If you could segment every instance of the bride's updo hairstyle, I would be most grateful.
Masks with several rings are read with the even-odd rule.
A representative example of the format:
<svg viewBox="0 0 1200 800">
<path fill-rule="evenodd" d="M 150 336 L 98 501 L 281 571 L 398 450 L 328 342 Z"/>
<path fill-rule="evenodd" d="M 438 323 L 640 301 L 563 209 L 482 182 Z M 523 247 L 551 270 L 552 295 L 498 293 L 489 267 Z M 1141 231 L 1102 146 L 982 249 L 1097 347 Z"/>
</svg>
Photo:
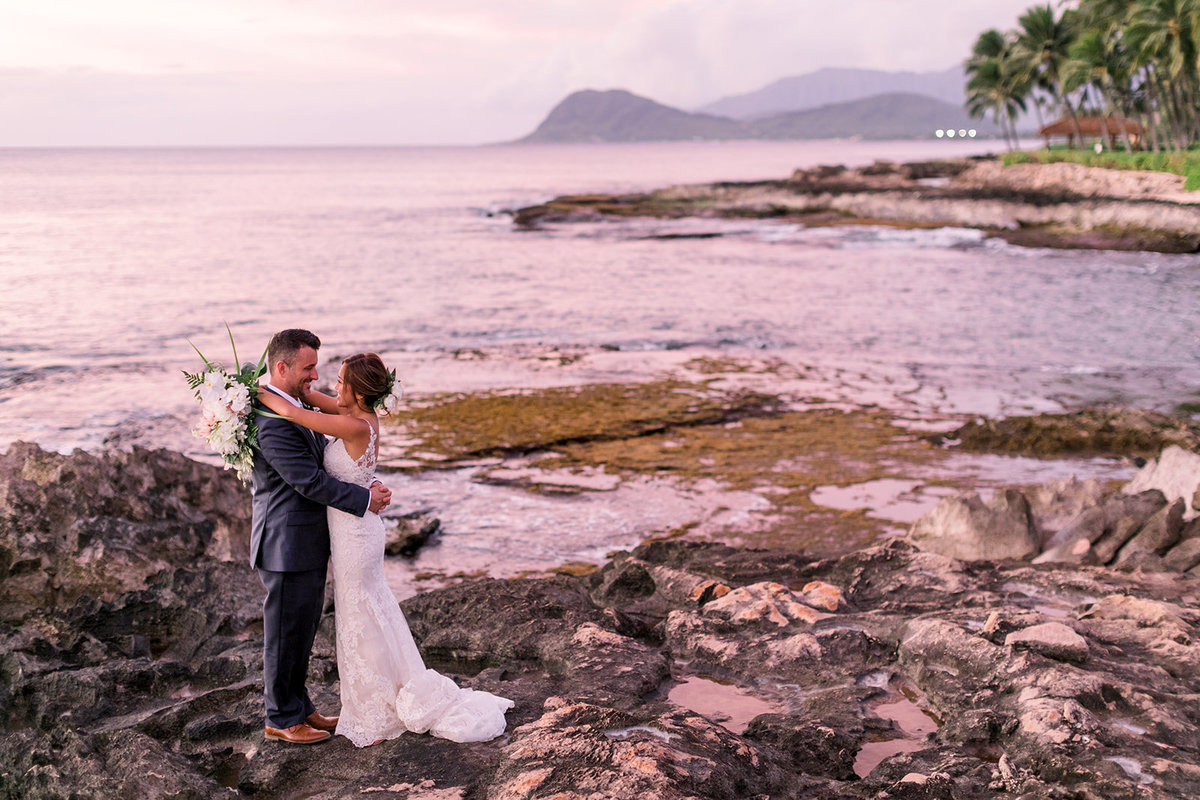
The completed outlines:
<svg viewBox="0 0 1200 800">
<path fill-rule="evenodd" d="M 355 397 L 361 397 L 363 405 L 369 409 L 379 409 L 392 390 L 394 377 L 384 366 L 381 358 L 376 353 L 358 353 L 343 360 L 344 369 L 343 381 Z"/>
</svg>

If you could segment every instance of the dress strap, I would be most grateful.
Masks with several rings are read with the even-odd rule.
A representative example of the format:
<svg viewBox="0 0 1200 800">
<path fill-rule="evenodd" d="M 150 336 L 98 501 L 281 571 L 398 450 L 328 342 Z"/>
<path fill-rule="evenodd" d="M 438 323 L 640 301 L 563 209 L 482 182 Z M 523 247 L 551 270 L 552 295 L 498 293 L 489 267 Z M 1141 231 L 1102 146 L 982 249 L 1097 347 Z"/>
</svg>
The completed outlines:
<svg viewBox="0 0 1200 800">
<path fill-rule="evenodd" d="M 358 466 L 365 466 L 369 464 L 373 466 L 375 462 L 377 434 L 375 428 L 370 422 L 366 422 L 369 429 L 369 442 L 367 447 L 363 454 L 354 462 Z"/>
</svg>

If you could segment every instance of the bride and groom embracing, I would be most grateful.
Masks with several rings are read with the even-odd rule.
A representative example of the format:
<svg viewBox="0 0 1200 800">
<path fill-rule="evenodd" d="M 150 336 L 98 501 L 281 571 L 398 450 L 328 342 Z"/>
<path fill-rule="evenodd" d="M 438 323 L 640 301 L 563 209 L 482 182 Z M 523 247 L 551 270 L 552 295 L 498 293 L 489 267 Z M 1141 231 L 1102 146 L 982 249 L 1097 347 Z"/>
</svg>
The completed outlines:
<svg viewBox="0 0 1200 800">
<path fill-rule="evenodd" d="M 314 391 L 320 340 L 308 330 L 290 329 L 274 334 L 267 349 L 271 382 L 260 389 L 259 402 L 271 412 L 257 415 L 258 449 L 253 463 L 251 561 L 267 591 L 264 603 L 264 689 L 267 738 L 300 744 L 320 743 L 336 732 L 360 747 L 397 737 L 405 731 L 426 732 L 459 742 L 488 740 L 503 733 L 511 700 L 457 686 L 453 680 L 425 667 L 403 614 L 383 575 L 385 529 L 378 513 L 389 504 L 391 492 L 374 478 L 379 430 L 377 410 L 392 393 L 394 376 L 374 353 L 355 354 L 342 362 L 334 398 Z M 306 690 L 307 665 L 323 609 L 327 564 L 332 554 L 337 657 L 341 696 L 340 718 L 318 713 Z"/>
</svg>

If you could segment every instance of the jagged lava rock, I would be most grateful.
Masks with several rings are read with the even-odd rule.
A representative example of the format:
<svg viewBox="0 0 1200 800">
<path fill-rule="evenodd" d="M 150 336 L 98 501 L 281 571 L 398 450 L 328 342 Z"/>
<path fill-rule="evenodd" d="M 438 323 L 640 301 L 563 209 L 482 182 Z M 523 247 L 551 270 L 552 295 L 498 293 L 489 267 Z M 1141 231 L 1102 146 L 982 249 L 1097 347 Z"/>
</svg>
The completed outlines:
<svg viewBox="0 0 1200 800">
<path fill-rule="evenodd" d="M 418 515 L 401 517 L 392 528 L 387 531 L 384 551 L 386 555 L 412 557 L 440 530 L 440 520 L 423 514 Z"/>
<path fill-rule="evenodd" d="M 1194 498 L 1200 490 L 1200 454 L 1173 445 L 1165 448 L 1158 459 L 1150 462 L 1121 490 L 1131 495 L 1152 489 L 1160 490 L 1169 502 L 1183 498 L 1185 505 L 1182 519 L 1190 520 L 1196 517 L 1200 512 L 1195 505 Z"/>
<path fill-rule="evenodd" d="M 141 588 L 152 574 L 206 555 L 222 559 L 249 560 L 250 495 L 232 474 L 170 451 L 139 448 L 97 456 L 78 450 L 69 455 L 43 451 L 35 445 L 17 441 L 0 459 L 0 577 L 5 583 L 0 597 L 0 614 L 16 613 L 34 606 L 67 603 L 82 595 L 111 598 L 122 591 Z"/>
<path fill-rule="evenodd" d="M 1033 799 L 1077 796 L 1082 786 L 1094 797 L 1200 797 L 1200 579 L 1188 575 L 1065 565 L 957 560 L 895 540 L 832 559 L 677 540 L 651 542 L 611 559 L 592 575 L 510 580 L 478 579 L 413 597 L 402 604 L 426 661 L 465 684 L 514 698 L 507 734 L 491 742 L 462 745 L 412 733 L 361 751 L 339 736 L 317 747 L 296 748 L 262 739 L 261 587 L 250 566 L 205 555 L 204 535 L 182 535 L 221 509 L 167 504 L 158 523 L 183 543 L 150 545 L 162 567 L 148 576 L 139 560 L 102 595 L 91 595 L 93 574 L 62 568 L 65 584 L 34 607 L 9 606 L 0 628 L 0 798 L 223 797 L 227 796 L 357 798 L 376 793 L 410 798 L 775 797 L 850 800 L 884 797 L 992 798 L 1002 791 Z M 724 707 L 704 714 L 673 699 L 677 683 L 707 679 L 720 698 L 749 697 L 772 710 L 733 726 Z M 338 707 L 334 617 L 325 615 L 308 673 L 310 689 L 323 711 Z M 1058 660 L 1064 651 L 1002 645 L 1005 636 L 1061 624 L 1087 641 L 1086 660 Z M 51 553 L 64 532 L 35 514 L 20 512 L 12 535 L 28 553 Z M 936 721 L 929 735 L 909 736 L 892 709 L 903 706 Z M 880 744 L 902 750 L 855 775 L 859 754 Z M 126 469 L 125 455 L 95 457 L 97 473 Z M 130 502 L 115 520 L 136 527 L 145 512 Z M 156 489 L 164 498 L 202 489 L 167 484 Z M 34 469 L 59 458 L 28 451 Z M 209 467 L 196 478 L 223 481 L 223 474 Z M 78 547 L 61 556 L 63 563 L 88 556 Z M 1070 637 L 1038 636 L 1042 646 Z"/>
<path fill-rule="evenodd" d="M 1026 648 L 1061 661 L 1082 662 L 1086 660 L 1089 650 L 1087 641 L 1072 629 L 1059 622 L 1048 622 L 1029 627 L 1017 632 L 1008 634 L 1005 638 L 1005 645 Z"/>
<path fill-rule="evenodd" d="M 1116 564 L 1136 561 L 1140 559 L 1160 557 L 1179 542 L 1183 527 L 1183 517 L 1185 505 L 1183 498 L 1177 498 L 1169 505 L 1157 512 L 1140 527 L 1135 535 L 1118 550 L 1115 557 Z"/>
<path fill-rule="evenodd" d="M 1028 558 L 1039 552 L 1039 539 L 1028 500 L 1017 490 L 1004 490 L 985 503 L 977 493 L 965 493 L 942 499 L 931 513 L 919 519 L 909 531 L 908 538 L 919 547 L 954 558 L 969 560 L 995 560 Z"/>
<path fill-rule="evenodd" d="M 1105 563 L 1127 539 L 1128 535 L 1137 530 L 1156 513 L 1168 504 L 1165 498 L 1159 490 L 1149 490 L 1134 494 L 1120 492 L 1103 499 L 1099 504 L 1083 509 L 1047 541 L 1046 549 L 1034 562 L 1057 561 L 1064 560 L 1079 563 Z M 1105 546 L 1094 551 L 1092 545 L 1106 539 Z M 1106 551 L 1108 557 L 1101 557 Z"/>
</svg>

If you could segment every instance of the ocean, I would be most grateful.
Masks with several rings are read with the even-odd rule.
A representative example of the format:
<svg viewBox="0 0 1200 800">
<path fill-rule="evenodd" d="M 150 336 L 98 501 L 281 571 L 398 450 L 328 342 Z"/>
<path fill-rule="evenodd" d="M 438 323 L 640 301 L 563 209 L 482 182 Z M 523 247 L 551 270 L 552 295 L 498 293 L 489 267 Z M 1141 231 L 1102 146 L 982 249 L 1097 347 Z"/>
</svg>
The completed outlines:
<svg viewBox="0 0 1200 800">
<path fill-rule="evenodd" d="M 855 227 L 807 229 L 781 221 L 633 220 L 515 229 L 507 212 L 563 194 L 646 190 L 674 184 L 783 178 L 799 167 L 969 155 L 1002 149 L 1000 142 L 938 140 L 926 142 L 768 142 L 605 144 L 423 148 L 0 150 L 0 448 L 21 439 L 58 451 L 137 445 L 169 447 L 211 461 L 201 442 L 190 435 L 196 407 L 179 373 L 199 363 L 188 341 L 212 357 L 228 359 L 224 325 L 234 330 L 243 360 L 257 358 L 271 331 L 306 326 L 323 338 L 324 378 L 336 374 L 336 356 L 370 348 L 398 367 L 408 395 L 652 378 L 698 356 L 781 359 L 823 377 L 825 390 L 850 403 L 872 402 L 920 416 L 1004 415 L 1100 404 L 1166 409 L 1198 399 L 1200 256 L 1022 249 L 961 229 L 910 231 Z M 453 515 L 446 509 L 466 492 L 493 492 L 441 476 L 397 479 L 398 512 L 431 509 L 486 543 L 477 563 L 502 571 L 601 553 L 676 519 L 640 521 L 521 504 L 500 512 L 492 495 Z M 520 519 L 565 524 L 555 515 L 620 530 L 523 560 L 495 542 Z M 546 353 L 574 353 L 569 367 L 552 368 Z"/>
</svg>

